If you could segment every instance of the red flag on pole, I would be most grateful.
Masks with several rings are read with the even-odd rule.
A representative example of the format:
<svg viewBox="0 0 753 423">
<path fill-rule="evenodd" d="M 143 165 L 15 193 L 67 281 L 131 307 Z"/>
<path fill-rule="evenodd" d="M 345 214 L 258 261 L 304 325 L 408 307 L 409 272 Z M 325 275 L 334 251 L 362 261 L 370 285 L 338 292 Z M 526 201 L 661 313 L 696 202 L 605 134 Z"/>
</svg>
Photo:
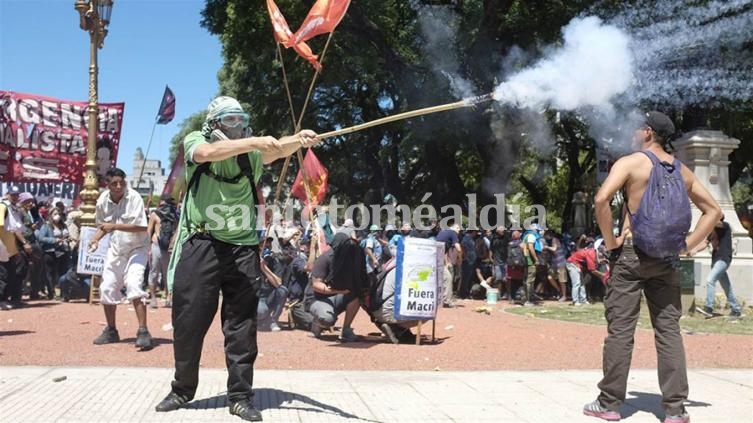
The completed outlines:
<svg viewBox="0 0 753 423">
<path fill-rule="evenodd" d="M 166 124 L 173 120 L 175 113 L 175 97 L 173 93 L 166 84 L 165 92 L 158 112 L 157 119 L 158 117 L 157 124 Z"/>
<path fill-rule="evenodd" d="M 309 46 L 305 42 L 301 42 L 294 44 L 291 41 L 293 34 L 274 0 L 267 0 L 267 7 L 273 27 L 273 33 L 276 41 L 282 44 L 287 48 L 292 47 L 299 55 L 305 59 L 317 70 L 321 70 L 321 66 L 318 60 L 318 56 L 314 54 Z"/>
<path fill-rule="evenodd" d="M 180 143 L 177 155 L 175 160 L 173 164 L 168 178 L 163 189 L 162 195 L 168 194 L 179 200 L 178 196 L 173 195 L 174 190 L 178 179 L 183 176 L 185 169 L 184 147 L 182 143 Z"/>
<path fill-rule="evenodd" d="M 325 197 L 328 187 L 328 171 L 322 164 L 315 155 L 313 150 L 309 149 L 303 161 L 303 169 L 305 172 L 307 185 L 312 197 L 313 204 L 321 204 Z M 291 189 L 291 194 L 308 205 L 308 201 L 305 188 L 303 184 L 303 176 L 300 169 Z"/>
<path fill-rule="evenodd" d="M 301 26 L 289 42 L 292 44 L 297 44 L 321 34 L 332 32 L 342 19 L 350 4 L 350 0 L 317 0 L 307 16 Z"/>
</svg>

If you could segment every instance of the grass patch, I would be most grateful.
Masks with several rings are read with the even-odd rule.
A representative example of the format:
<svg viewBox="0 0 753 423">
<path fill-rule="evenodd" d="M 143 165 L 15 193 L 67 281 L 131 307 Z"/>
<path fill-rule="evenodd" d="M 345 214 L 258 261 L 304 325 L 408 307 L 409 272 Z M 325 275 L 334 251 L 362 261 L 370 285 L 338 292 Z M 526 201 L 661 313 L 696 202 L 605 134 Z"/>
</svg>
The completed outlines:
<svg viewBox="0 0 753 423">
<path fill-rule="evenodd" d="M 572 322 L 601 325 L 607 324 L 604 314 L 604 307 L 602 303 L 593 304 L 579 307 L 575 307 L 568 304 L 552 303 L 545 303 L 545 305 L 532 307 L 508 307 L 505 311 L 519 315 Z M 747 310 L 743 313 L 749 315 L 736 319 L 729 318 L 725 315 L 709 319 L 699 314 L 683 316 L 680 321 L 681 328 L 684 332 L 695 333 L 709 333 L 730 334 L 753 335 L 753 317 L 749 317 L 751 311 Z M 648 311 L 644 303 L 641 308 L 641 312 L 637 325 L 638 329 L 652 329 Z"/>
</svg>

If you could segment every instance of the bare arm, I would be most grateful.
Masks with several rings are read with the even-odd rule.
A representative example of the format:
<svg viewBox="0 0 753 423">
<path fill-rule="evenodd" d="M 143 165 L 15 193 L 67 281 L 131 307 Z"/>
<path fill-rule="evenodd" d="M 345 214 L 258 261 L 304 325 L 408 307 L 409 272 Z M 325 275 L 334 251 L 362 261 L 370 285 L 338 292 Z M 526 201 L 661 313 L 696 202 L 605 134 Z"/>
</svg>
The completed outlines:
<svg viewBox="0 0 753 423">
<path fill-rule="evenodd" d="M 620 246 L 624 238 L 624 232 L 619 239 L 614 236 L 613 229 L 613 221 L 611 209 L 611 202 L 614 195 L 618 190 L 624 186 L 628 179 L 629 175 L 629 169 L 631 165 L 631 155 L 620 159 L 613 165 L 607 178 L 601 186 L 594 199 L 596 219 L 607 250 L 612 250 Z"/>
<path fill-rule="evenodd" d="M 156 232 L 157 226 L 159 222 L 159 217 L 155 214 L 157 213 L 152 212 L 151 214 L 150 212 L 149 220 L 147 228 L 147 232 L 149 236 L 150 240 L 153 237 Z"/>
<path fill-rule="evenodd" d="M 687 250 L 692 251 L 709 236 L 717 222 L 721 219 L 722 215 L 721 208 L 708 191 L 703 185 L 687 167 L 683 165 L 682 172 L 686 182 L 688 194 L 691 200 L 701 212 L 702 214 L 695 227 L 686 239 Z"/>
<path fill-rule="evenodd" d="M 147 231 L 147 227 L 134 224 L 110 223 L 103 223 L 97 228 L 106 233 L 115 232 L 113 231 L 129 232 L 134 233 Z"/>
<path fill-rule="evenodd" d="M 484 282 L 485 280 L 481 271 L 480 268 L 477 267 L 475 270 L 476 275 L 479 282 Z"/>
<path fill-rule="evenodd" d="M 266 277 L 270 284 L 275 288 L 279 288 L 282 284 L 282 279 L 278 276 L 267 266 L 266 262 L 262 260 L 261 264 L 261 268 L 262 272 Z"/>
<path fill-rule="evenodd" d="M 463 251 L 461 246 L 460 243 L 455 243 L 453 246 L 457 252 L 458 258 L 458 262 L 462 262 L 463 256 Z"/>
<path fill-rule="evenodd" d="M 204 143 L 197 145 L 193 151 L 191 159 L 194 163 L 217 162 L 232 157 L 252 151 L 257 150 L 261 152 L 263 157 L 271 151 L 279 151 L 283 149 L 278 140 L 270 136 L 265 137 L 253 137 L 234 140 L 221 140 L 210 143 Z"/>
<path fill-rule="evenodd" d="M 378 266 L 378 259 L 373 252 L 372 248 L 366 248 L 365 251 L 367 255 L 371 258 L 372 262 L 375 267 Z"/>
<path fill-rule="evenodd" d="M 316 134 L 311 131 L 305 130 L 291 136 L 287 136 L 280 138 L 278 142 L 282 147 L 278 150 L 266 151 L 261 151 L 262 155 L 262 160 L 265 165 L 273 162 L 281 158 L 287 157 L 293 154 L 301 147 L 315 144 L 317 142 L 308 139 L 313 137 L 315 141 Z"/>
<path fill-rule="evenodd" d="M 325 284 L 323 280 L 319 278 L 314 278 L 312 285 L 315 292 L 320 294 L 327 295 L 346 294 L 350 291 L 346 290 L 336 290 L 331 288 L 326 284 Z"/>
<path fill-rule="evenodd" d="M 539 262 L 539 258 L 537 253 L 535 249 L 535 243 L 527 243 L 526 245 L 530 255 L 531 255 L 534 261 L 534 263 L 538 263 Z"/>
</svg>

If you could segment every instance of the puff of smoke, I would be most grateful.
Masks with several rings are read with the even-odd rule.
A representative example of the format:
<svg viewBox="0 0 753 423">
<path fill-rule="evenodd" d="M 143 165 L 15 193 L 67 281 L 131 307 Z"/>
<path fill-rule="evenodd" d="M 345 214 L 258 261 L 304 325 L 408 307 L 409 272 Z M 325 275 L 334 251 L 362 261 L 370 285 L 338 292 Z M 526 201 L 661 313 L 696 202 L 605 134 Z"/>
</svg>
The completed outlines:
<svg viewBox="0 0 753 423">
<path fill-rule="evenodd" d="M 460 75 L 460 68 L 455 48 L 457 44 L 457 33 L 459 22 L 458 16 L 450 8 L 441 6 L 425 6 L 417 9 L 417 19 L 421 34 L 425 41 L 423 48 L 435 67 L 435 71 L 447 78 L 453 95 L 459 98 L 471 97 L 475 95 L 475 91 L 471 82 Z"/>
<path fill-rule="evenodd" d="M 623 31 L 614 26 L 605 24 L 597 17 L 574 18 L 562 31 L 564 43 L 561 48 L 554 49 L 543 59 L 509 78 L 495 89 L 494 96 L 497 101 L 521 107 L 536 109 L 551 107 L 562 110 L 573 110 L 584 106 L 601 107 L 608 107 L 610 100 L 627 90 L 632 83 L 633 59 L 629 46 L 630 38 Z"/>
</svg>

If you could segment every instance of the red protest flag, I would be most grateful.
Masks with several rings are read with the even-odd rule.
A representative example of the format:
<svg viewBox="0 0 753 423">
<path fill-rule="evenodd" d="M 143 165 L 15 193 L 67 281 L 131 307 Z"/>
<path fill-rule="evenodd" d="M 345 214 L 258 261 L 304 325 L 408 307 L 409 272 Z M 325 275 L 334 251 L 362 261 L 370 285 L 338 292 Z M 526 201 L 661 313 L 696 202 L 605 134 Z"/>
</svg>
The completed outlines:
<svg viewBox="0 0 753 423">
<path fill-rule="evenodd" d="M 297 44 L 321 34 L 332 32 L 342 19 L 350 4 L 350 0 L 317 0 L 299 29 L 294 35 L 293 39 L 289 42 Z"/>
<path fill-rule="evenodd" d="M 305 172 L 307 185 L 312 197 L 313 204 L 321 204 L 325 197 L 328 187 L 328 170 L 322 164 L 315 155 L 313 150 L 309 149 L 303 161 L 303 169 Z M 303 177 L 300 169 L 291 189 L 291 194 L 302 201 L 307 205 L 309 204 L 307 199 L 306 190 L 303 184 Z"/>
<path fill-rule="evenodd" d="M 180 200 L 179 196 L 174 195 L 174 190 L 176 186 L 178 179 L 182 177 L 185 171 L 185 163 L 184 150 L 183 143 L 179 143 L 178 152 L 177 154 L 168 178 L 163 189 L 162 194 L 163 195 L 167 194 L 173 196 L 176 200 Z"/>
<path fill-rule="evenodd" d="M 292 44 L 293 34 L 274 0 L 267 0 L 267 7 L 273 27 L 273 33 L 276 41 L 282 44 L 287 48 L 292 47 L 299 55 L 305 59 L 317 70 L 321 70 L 321 66 L 318 60 L 318 56 L 314 54 L 309 46 L 304 42 Z"/>
<path fill-rule="evenodd" d="M 158 117 L 157 124 L 166 124 L 173 120 L 175 113 L 175 97 L 173 93 L 166 84 L 165 91 L 163 95 L 162 101 L 158 112 L 157 119 Z"/>
</svg>

